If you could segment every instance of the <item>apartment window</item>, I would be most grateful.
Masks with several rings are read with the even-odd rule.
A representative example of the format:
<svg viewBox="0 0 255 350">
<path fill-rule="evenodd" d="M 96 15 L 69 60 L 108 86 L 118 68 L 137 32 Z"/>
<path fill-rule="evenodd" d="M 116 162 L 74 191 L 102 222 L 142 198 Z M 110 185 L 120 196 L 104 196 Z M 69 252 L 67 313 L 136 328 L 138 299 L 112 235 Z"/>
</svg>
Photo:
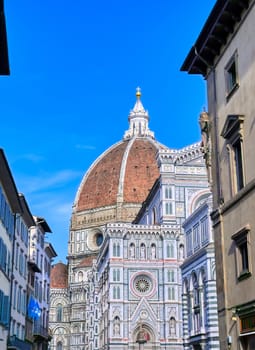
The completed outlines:
<svg viewBox="0 0 255 350">
<path fill-rule="evenodd" d="M 225 68 L 225 76 L 226 88 L 226 92 L 227 100 L 231 97 L 233 93 L 238 87 L 239 86 L 238 82 L 238 78 L 237 59 L 237 53 L 236 51 L 230 59 Z"/>
<path fill-rule="evenodd" d="M 234 144 L 233 142 L 232 148 L 233 146 L 234 163 L 236 178 L 236 184 L 237 190 L 238 190 L 242 189 L 244 185 L 243 172 L 242 157 L 242 153 L 241 140 L 239 139 L 238 138 Z"/>
<path fill-rule="evenodd" d="M 13 308 L 15 309 L 16 308 L 16 304 L 17 292 L 17 282 L 15 281 L 13 285 L 14 286 L 13 291 Z"/>
<path fill-rule="evenodd" d="M 234 239 L 236 249 L 235 250 L 236 257 L 237 277 L 239 281 L 249 277 L 251 275 L 250 256 L 249 234 L 250 230 L 250 226 L 248 224 L 232 236 L 233 241 Z"/>
<path fill-rule="evenodd" d="M 18 289 L 17 300 L 17 310 L 20 314 L 21 310 L 22 304 L 21 306 L 22 298 L 21 300 L 22 296 L 21 286 L 20 285 Z"/>
<path fill-rule="evenodd" d="M 241 190 L 244 186 L 244 168 L 243 145 L 243 129 L 244 115 L 228 115 L 221 134 L 226 140 L 228 152 L 229 152 L 229 171 L 231 175 L 231 189 L 233 194 L 234 194 Z"/>
<path fill-rule="evenodd" d="M 18 269 L 18 265 L 19 251 L 19 245 L 20 244 L 16 243 L 16 247 L 15 258 L 15 268 Z"/>
</svg>

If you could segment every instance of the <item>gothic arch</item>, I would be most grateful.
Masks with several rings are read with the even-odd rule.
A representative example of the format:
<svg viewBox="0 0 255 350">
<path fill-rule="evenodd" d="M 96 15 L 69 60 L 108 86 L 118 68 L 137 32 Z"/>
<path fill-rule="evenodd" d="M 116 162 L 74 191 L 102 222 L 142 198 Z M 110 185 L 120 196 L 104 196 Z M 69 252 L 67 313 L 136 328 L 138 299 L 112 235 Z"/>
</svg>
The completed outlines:
<svg viewBox="0 0 255 350">
<path fill-rule="evenodd" d="M 156 334 L 155 330 L 147 323 L 143 322 L 145 323 L 138 323 L 136 326 L 136 327 L 133 332 L 133 342 L 136 343 L 139 335 L 140 330 L 144 331 L 144 336 L 147 343 L 145 344 L 149 345 L 151 343 L 155 344 L 154 343 L 156 342 L 156 338 L 155 334 Z M 146 346 L 143 347 L 146 349 Z"/>
<path fill-rule="evenodd" d="M 188 215 L 189 215 L 197 209 L 211 194 L 212 193 L 208 190 L 210 189 L 203 189 L 193 194 L 193 195 L 190 199 L 188 207 Z"/>
<path fill-rule="evenodd" d="M 57 295 L 59 296 L 51 296 L 51 307 L 56 307 L 58 304 L 62 304 L 63 306 L 63 307 L 69 304 L 68 303 L 68 302 L 64 296 Z"/>
</svg>

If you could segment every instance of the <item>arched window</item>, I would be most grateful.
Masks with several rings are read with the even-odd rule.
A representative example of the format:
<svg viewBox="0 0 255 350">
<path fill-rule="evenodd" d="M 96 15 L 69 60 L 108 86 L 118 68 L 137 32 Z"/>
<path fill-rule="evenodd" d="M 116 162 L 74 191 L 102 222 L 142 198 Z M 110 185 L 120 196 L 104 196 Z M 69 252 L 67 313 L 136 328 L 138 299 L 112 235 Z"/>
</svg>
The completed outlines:
<svg viewBox="0 0 255 350">
<path fill-rule="evenodd" d="M 133 243 L 131 243 L 129 247 L 129 257 L 131 258 L 135 258 L 135 244 Z"/>
<path fill-rule="evenodd" d="M 169 323 L 169 334 L 172 336 L 176 336 L 176 321 L 174 317 L 171 317 Z"/>
<path fill-rule="evenodd" d="M 140 257 L 141 259 L 145 259 L 146 257 L 146 247 L 144 243 L 142 243 L 140 247 Z"/>
<path fill-rule="evenodd" d="M 153 242 L 153 244 L 151 244 L 151 259 L 156 259 L 156 246 Z"/>
<path fill-rule="evenodd" d="M 60 304 L 57 304 L 57 308 L 56 321 L 58 322 L 62 322 L 63 311 L 63 307 L 62 304 L 58 303 Z"/>
<path fill-rule="evenodd" d="M 81 271 L 79 271 L 78 276 L 78 281 L 81 282 L 83 281 L 83 272 Z"/>
<path fill-rule="evenodd" d="M 116 336 L 120 336 L 120 319 L 117 315 L 114 319 L 113 324 L 113 335 Z"/>
<path fill-rule="evenodd" d="M 184 259 L 184 245 L 182 244 L 180 244 L 179 249 L 179 257 L 180 259 Z"/>
<path fill-rule="evenodd" d="M 62 350 L 63 349 L 62 342 L 58 342 L 57 345 L 57 350 Z"/>
</svg>

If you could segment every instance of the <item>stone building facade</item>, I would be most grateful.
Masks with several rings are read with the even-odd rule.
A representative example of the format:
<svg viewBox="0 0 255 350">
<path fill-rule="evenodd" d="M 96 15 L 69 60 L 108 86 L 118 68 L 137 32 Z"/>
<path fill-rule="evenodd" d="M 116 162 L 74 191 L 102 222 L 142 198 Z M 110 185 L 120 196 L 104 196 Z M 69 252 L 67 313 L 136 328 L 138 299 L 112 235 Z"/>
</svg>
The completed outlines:
<svg viewBox="0 0 255 350">
<path fill-rule="evenodd" d="M 51 344 L 51 350 L 137 349 L 142 346 L 146 349 L 182 349 L 182 321 L 181 296 L 182 286 L 180 266 L 184 258 L 184 239 L 182 225 L 188 215 L 204 201 L 208 192 L 207 174 L 200 143 L 191 145 L 180 150 L 171 149 L 157 142 L 148 126 L 149 115 L 142 105 L 140 90 L 137 90 L 135 105 L 129 115 L 129 128 L 122 141 L 112 146 L 95 161 L 85 175 L 78 190 L 73 208 L 68 246 L 68 265 L 56 264 L 52 271 L 51 282 L 51 302 L 50 323 L 53 338 Z M 139 340 L 145 341 L 139 345 Z"/>
<path fill-rule="evenodd" d="M 215 240 L 219 325 L 221 350 L 227 348 L 247 350 L 255 348 L 255 300 L 254 296 L 255 282 L 254 272 L 255 256 L 254 230 L 255 226 L 254 208 L 255 198 L 255 168 L 253 164 L 255 140 L 254 117 L 255 104 L 253 95 L 255 76 L 255 44 L 253 39 L 255 15 L 255 1 L 251 0 L 243 1 L 226 0 L 222 1 L 218 0 L 215 5 L 194 45 L 185 60 L 182 69 L 192 74 L 202 74 L 207 80 L 208 112 L 209 127 L 207 131 L 208 136 L 211 141 L 211 156 L 211 165 L 213 200 L 213 210 L 212 217 Z"/>
<path fill-rule="evenodd" d="M 186 250 L 185 259 L 181 267 L 183 288 L 182 296 L 183 314 L 183 329 L 184 349 L 191 350 L 189 349 L 204 350 L 219 349 L 219 338 L 217 308 L 216 276 L 214 240 L 210 215 L 212 206 L 212 199 L 211 194 L 208 190 L 207 198 L 185 221 L 183 225 L 185 238 L 185 244 Z"/>
</svg>

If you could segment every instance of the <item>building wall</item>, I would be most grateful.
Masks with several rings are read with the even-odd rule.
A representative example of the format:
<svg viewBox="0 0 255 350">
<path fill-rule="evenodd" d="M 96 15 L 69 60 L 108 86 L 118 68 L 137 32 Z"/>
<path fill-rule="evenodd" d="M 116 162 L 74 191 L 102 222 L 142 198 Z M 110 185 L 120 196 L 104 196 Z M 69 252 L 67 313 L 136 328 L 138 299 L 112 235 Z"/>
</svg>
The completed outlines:
<svg viewBox="0 0 255 350">
<path fill-rule="evenodd" d="M 241 22 L 236 25 L 234 33 L 223 48 L 222 53 L 216 60 L 215 69 L 211 71 L 207 79 L 208 93 L 208 113 L 212 117 L 213 171 L 214 184 L 213 188 L 215 212 L 213 216 L 215 235 L 218 301 L 221 344 L 222 350 L 232 343 L 232 348 L 237 349 L 242 345 L 242 349 L 251 349 L 253 345 L 249 345 L 249 341 L 253 344 L 252 336 L 246 337 L 248 330 L 242 323 L 245 317 L 251 321 L 255 316 L 253 309 L 255 280 L 252 272 L 255 262 L 254 254 L 255 246 L 252 237 L 255 225 L 254 213 L 255 189 L 255 169 L 252 165 L 255 142 L 254 115 L 255 107 L 253 93 L 254 89 L 255 69 L 254 59 L 255 55 L 255 43 L 252 39 L 254 26 L 255 14 L 254 1 L 251 1 L 249 9 Z M 237 188 L 235 161 L 231 139 L 235 133 L 241 141 L 241 149 L 244 184 L 243 188 Z M 231 58 L 236 53 L 237 67 L 237 85 L 230 95 L 226 93 L 226 71 Z M 242 235 L 247 237 L 248 267 L 248 273 L 240 274 L 240 246 L 238 242 Z M 230 115 L 243 116 L 243 120 L 238 124 L 237 131 L 231 131 L 230 119 L 228 119 Z M 254 333 L 255 327 L 251 327 L 249 331 Z M 244 308 L 250 311 L 245 312 Z M 214 94 L 216 90 L 216 100 Z"/>
<path fill-rule="evenodd" d="M 140 328 L 145 332 L 146 342 L 143 349 L 183 349 L 182 310 L 182 283 L 180 266 L 184 257 L 184 246 L 182 224 L 188 215 L 199 206 L 208 195 L 208 186 L 207 175 L 199 143 L 186 148 L 177 153 L 167 149 L 158 153 L 158 162 L 160 170 L 160 177 L 155 184 L 136 219 L 135 224 L 113 223 L 106 225 L 104 233 L 105 240 L 88 281 L 87 318 L 87 343 L 89 349 L 103 349 L 107 346 L 111 349 L 137 349 Z M 165 203 L 172 203 L 168 207 Z"/>
<path fill-rule="evenodd" d="M 25 328 L 27 309 L 27 295 L 28 273 L 28 260 L 29 238 L 29 233 L 28 228 L 24 220 L 20 214 L 16 219 L 15 238 L 13 261 L 13 269 L 12 292 L 12 302 L 11 315 L 10 336 L 15 336 L 19 339 L 23 341 L 25 340 Z"/>
<path fill-rule="evenodd" d="M 11 286 L 11 272 L 12 250 L 13 252 L 12 243 L 14 235 L 14 214 L 11 208 L 7 197 L 5 193 L 3 185 L 0 180 L 0 258 L 0 303 L 1 307 L 0 328 L 0 335 L 1 341 L 5 347 L 7 342 L 9 320 L 10 314 L 10 308 Z M 9 220 L 10 216 L 13 220 L 12 225 L 9 225 Z"/>
<path fill-rule="evenodd" d="M 58 289 L 51 289 L 51 299 L 50 318 L 50 322 L 51 326 L 50 331 L 52 335 L 54 335 L 50 345 L 50 350 L 59 350 L 58 349 L 66 350 L 70 349 L 70 316 L 69 307 L 70 309 L 69 303 L 70 299 L 69 298 L 69 292 L 67 288 L 60 288 Z"/>
<path fill-rule="evenodd" d="M 212 227 L 210 218 L 211 206 L 211 198 L 207 198 L 203 204 L 184 222 L 185 238 L 185 243 L 186 251 L 184 263 L 181 267 L 182 271 L 183 291 L 182 297 L 183 303 L 183 325 L 184 349 L 193 349 L 195 348 L 207 350 L 212 349 L 219 349 L 219 337 L 217 311 L 216 274 L 215 268 L 214 243 L 212 232 Z"/>
</svg>

